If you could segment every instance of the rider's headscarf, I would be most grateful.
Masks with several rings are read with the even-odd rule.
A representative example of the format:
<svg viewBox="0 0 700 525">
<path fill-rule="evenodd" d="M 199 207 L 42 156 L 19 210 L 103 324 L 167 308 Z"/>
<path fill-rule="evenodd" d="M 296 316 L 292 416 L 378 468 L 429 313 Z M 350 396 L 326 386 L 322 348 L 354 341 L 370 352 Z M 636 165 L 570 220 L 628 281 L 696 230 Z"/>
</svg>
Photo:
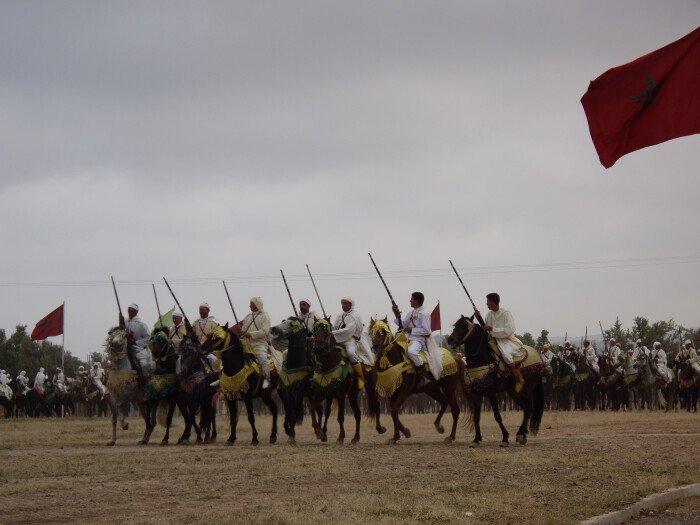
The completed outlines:
<svg viewBox="0 0 700 525">
<path fill-rule="evenodd" d="M 257 308 L 259 312 L 263 312 L 263 302 L 261 298 L 259 297 L 254 297 L 250 299 L 250 302 L 254 304 Z"/>
</svg>

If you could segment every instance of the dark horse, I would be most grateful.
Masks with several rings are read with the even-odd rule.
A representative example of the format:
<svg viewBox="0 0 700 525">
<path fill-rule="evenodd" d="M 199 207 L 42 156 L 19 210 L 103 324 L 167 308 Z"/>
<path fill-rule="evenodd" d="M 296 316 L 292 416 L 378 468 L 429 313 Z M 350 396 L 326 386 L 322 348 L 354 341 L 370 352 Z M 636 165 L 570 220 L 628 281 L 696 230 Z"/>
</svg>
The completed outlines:
<svg viewBox="0 0 700 525">
<path fill-rule="evenodd" d="M 385 320 L 372 320 L 368 328 L 374 352 L 376 353 L 378 374 L 377 386 L 380 395 L 388 397 L 394 428 L 394 435 L 388 442 L 395 445 L 402 433 L 408 439 L 411 435 L 410 430 L 399 420 L 399 412 L 404 402 L 412 394 L 425 393 L 440 403 L 440 410 L 434 422 L 435 427 L 440 434 L 445 433 L 440 421 L 449 404 L 453 420 L 451 434 L 444 441 L 452 443 L 456 437 L 456 430 L 460 412 L 459 400 L 462 390 L 462 384 L 457 361 L 452 358 L 449 365 L 443 369 L 440 379 L 436 381 L 427 381 L 418 374 L 414 364 L 408 357 L 405 346 L 399 343 L 393 335 L 385 317 Z"/>
<path fill-rule="evenodd" d="M 220 382 L 219 387 L 227 402 L 230 418 L 230 436 L 225 444 L 233 445 L 237 439 L 236 432 L 238 417 L 237 403 L 240 399 L 245 405 L 253 436 L 251 444 L 255 445 L 259 444 L 253 405 L 253 399 L 260 398 L 270 410 L 273 420 L 269 443 L 276 443 L 277 437 L 277 424 L 278 408 L 276 402 L 272 398 L 272 394 L 277 385 L 277 375 L 271 375 L 269 388 L 262 389 L 263 376 L 251 353 L 246 353 L 243 345 L 238 337 L 228 329 L 228 325 L 214 329 L 205 342 L 203 348 L 207 351 L 216 351 L 222 366 L 219 375 Z"/>
<path fill-rule="evenodd" d="M 345 413 L 345 399 L 347 395 L 356 423 L 356 428 L 351 443 L 356 444 L 360 439 L 361 413 L 358 400 L 359 392 L 355 376 L 350 373 L 350 365 L 344 354 L 344 349 L 336 344 L 332 334 L 332 328 L 327 319 L 315 321 L 313 329 L 313 346 L 315 354 L 315 365 L 312 380 L 310 400 L 313 425 L 318 440 L 327 441 L 326 432 L 316 420 L 316 408 L 322 401 L 336 400 L 338 413 L 337 418 L 340 428 L 337 444 L 342 444 L 345 439 L 344 419 Z"/>
<path fill-rule="evenodd" d="M 158 407 L 162 404 L 167 405 L 168 409 L 165 422 L 166 430 L 160 445 L 167 445 L 169 441 L 169 434 L 176 405 L 186 421 L 187 419 L 187 406 L 181 393 L 178 380 L 176 376 L 177 353 L 172 343 L 165 332 L 158 329 L 151 338 L 150 345 L 155 364 L 155 368 L 151 377 L 145 388 L 146 410 L 146 432 L 139 443 L 143 445 L 147 444 L 156 425 L 156 418 Z"/>
<path fill-rule="evenodd" d="M 524 446 L 527 442 L 528 426 L 535 436 L 539 431 L 544 408 L 544 396 L 542 380 L 545 366 L 540 358 L 541 366 L 534 364 L 531 371 L 521 369 L 525 383 L 520 393 L 516 395 L 514 378 L 510 375 L 503 377 L 499 375 L 497 358 L 492 351 L 487 333 L 481 325 L 473 323 L 473 319 L 461 316 L 454 326 L 453 331 L 448 338 L 448 342 L 452 347 L 463 346 L 466 363 L 466 375 L 468 379 L 465 385 L 465 393 L 470 401 L 472 413 L 472 421 L 475 428 L 475 436 L 471 446 L 478 446 L 482 440 L 480 429 L 480 414 L 483 397 L 488 397 L 493 410 L 494 417 L 502 432 L 501 446 L 508 446 L 509 434 L 503 424 L 496 398 L 496 393 L 507 392 L 523 412 L 523 419 L 516 436 L 516 441 Z"/>
<path fill-rule="evenodd" d="M 207 359 L 200 350 L 200 346 L 193 332 L 182 339 L 179 347 L 180 363 L 177 375 L 183 400 L 186 406 L 183 416 L 185 420 L 185 429 L 177 444 L 188 444 L 193 426 L 197 435 L 197 443 L 209 443 L 216 440 L 215 425 L 216 411 L 213 405 L 213 400 L 217 390 L 210 384 L 218 379 Z M 200 425 L 196 424 L 196 413 L 201 410 Z M 207 433 L 202 441 L 202 429 Z"/>
</svg>

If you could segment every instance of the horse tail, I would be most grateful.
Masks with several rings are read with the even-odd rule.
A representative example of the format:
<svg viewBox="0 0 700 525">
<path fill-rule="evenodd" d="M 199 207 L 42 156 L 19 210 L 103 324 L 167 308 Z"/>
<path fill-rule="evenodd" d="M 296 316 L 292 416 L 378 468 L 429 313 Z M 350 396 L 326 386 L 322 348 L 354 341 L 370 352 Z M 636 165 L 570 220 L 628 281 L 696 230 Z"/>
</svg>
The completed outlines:
<svg viewBox="0 0 700 525">
<path fill-rule="evenodd" d="M 163 427 L 167 426 L 166 422 L 167 416 L 169 409 L 169 403 L 165 400 L 161 400 L 158 404 L 156 411 L 156 421 L 157 425 L 159 425 Z"/>
<path fill-rule="evenodd" d="M 379 416 L 381 411 L 379 398 L 373 383 L 367 385 L 371 388 L 365 388 L 365 392 L 367 397 L 367 410 L 366 417 L 370 420 L 376 420 Z"/>
<path fill-rule="evenodd" d="M 299 392 L 292 397 L 294 417 L 295 425 L 300 426 L 303 424 L 304 416 L 304 397 L 302 392 Z"/>
<path fill-rule="evenodd" d="M 538 378 L 533 391 L 533 410 L 530 423 L 530 430 L 534 435 L 538 434 L 544 411 L 544 390 L 542 381 Z"/>
</svg>

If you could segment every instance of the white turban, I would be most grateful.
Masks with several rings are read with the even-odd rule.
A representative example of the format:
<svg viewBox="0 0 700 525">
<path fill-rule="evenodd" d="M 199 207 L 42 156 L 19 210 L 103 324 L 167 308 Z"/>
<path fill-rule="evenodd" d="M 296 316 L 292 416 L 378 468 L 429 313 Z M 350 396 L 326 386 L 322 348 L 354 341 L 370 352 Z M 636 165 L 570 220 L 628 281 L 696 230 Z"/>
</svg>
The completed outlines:
<svg viewBox="0 0 700 525">
<path fill-rule="evenodd" d="M 22 370 L 20 373 L 21 376 L 25 376 L 26 375 L 26 371 Z"/>
<path fill-rule="evenodd" d="M 131 309 L 132 309 L 138 312 L 139 310 L 139 306 L 137 304 L 133 303 L 131 304 L 130 304 L 128 308 Z"/>
<path fill-rule="evenodd" d="M 692 341 L 689 339 L 687 340 L 686 340 L 684 344 L 687 345 L 692 345 Z"/>
<path fill-rule="evenodd" d="M 641 344 L 642 342 L 642 340 L 640 339 L 638 339 L 637 338 L 636 343 Z"/>
<path fill-rule="evenodd" d="M 175 317 L 183 317 L 183 314 L 180 312 L 176 311 L 176 309 L 177 308 L 173 307 L 173 312 L 172 316 Z"/>
<path fill-rule="evenodd" d="M 652 344 L 654 345 L 652 346 L 657 347 L 661 346 L 661 343 L 657 341 Z"/>
<path fill-rule="evenodd" d="M 355 303 L 354 299 L 350 297 L 346 296 L 341 298 L 341 301 L 346 301 L 352 304 L 354 308 Z"/>
<path fill-rule="evenodd" d="M 210 309 L 210 308 L 208 304 L 209 303 L 203 302 L 199 305 L 199 308 L 205 308 Z"/>
<path fill-rule="evenodd" d="M 301 303 L 304 302 L 310 306 L 311 304 L 310 300 L 307 298 L 301 298 L 299 302 Z"/>
<path fill-rule="evenodd" d="M 261 298 L 259 297 L 254 297 L 250 299 L 250 302 L 254 304 L 257 307 L 258 311 L 262 312 L 263 310 L 263 302 Z"/>
<path fill-rule="evenodd" d="M 566 345 L 570 345 L 572 343 L 568 340 L 566 340 L 565 343 Z"/>
<path fill-rule="evenodd" d="M 609 338 L 611 339 L 608 341 L 612 342 L 616 342 L 617 341 L 613 338 Z"/>
</svg>

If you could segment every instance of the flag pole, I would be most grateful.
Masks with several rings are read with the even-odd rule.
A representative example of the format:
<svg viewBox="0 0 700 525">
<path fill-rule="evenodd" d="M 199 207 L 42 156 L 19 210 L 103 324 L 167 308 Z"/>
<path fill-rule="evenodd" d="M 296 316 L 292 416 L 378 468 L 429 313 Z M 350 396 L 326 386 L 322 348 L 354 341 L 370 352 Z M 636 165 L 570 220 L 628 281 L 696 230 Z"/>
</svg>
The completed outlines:
<svg viewBox="0 0 700 525">
<path fill-rule="evenodd" d="M 440 320 L 440 325 L 439 334 L 442 342 L 442 337 L 441 322 L 441 318 Z M 440 304 L 440 300 L 438 300 L 438 311 L 441 315 Z"/>
<path fill-rule="evenodd" d="M 64 368 L 65 350 L 65 302 L 64 300 L 62 307 L 63 305 L 62 327 L 62 348 L 61 369 L 64 374 L 65 374 Z"/>
</svg>

